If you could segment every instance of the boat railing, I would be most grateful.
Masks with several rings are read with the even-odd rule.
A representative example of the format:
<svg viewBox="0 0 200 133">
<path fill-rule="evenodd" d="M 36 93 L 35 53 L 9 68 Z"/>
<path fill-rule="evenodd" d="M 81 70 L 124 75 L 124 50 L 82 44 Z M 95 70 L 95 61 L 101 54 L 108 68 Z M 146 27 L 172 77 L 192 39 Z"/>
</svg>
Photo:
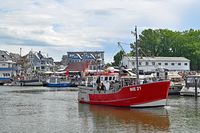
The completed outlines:
<svg viewBox="0 0 200 133">
<path fill-rule="evenodd" d="M 98 90 L 96 85 L 94 88 L 92 85 L 88 86 L 79 86 L 80 91 L 85 92 L 89 92 L 90 94 L 90 92 L 94 94 L 105 93 L 109 94 L 110 93 L 116 92 L 120 90 L 121 86 L 120 82 L 118 82 L 110 84 L 110 86 L 108 90 L 106 89 L 102 90 Z"/>
</svg>

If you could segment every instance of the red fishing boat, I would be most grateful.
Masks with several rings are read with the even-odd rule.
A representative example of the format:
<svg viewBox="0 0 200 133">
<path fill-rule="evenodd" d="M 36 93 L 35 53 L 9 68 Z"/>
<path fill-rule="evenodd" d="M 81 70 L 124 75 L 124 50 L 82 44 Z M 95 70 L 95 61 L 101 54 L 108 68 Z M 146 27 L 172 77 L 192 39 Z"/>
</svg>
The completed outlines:
<svg viewBox="0 0 200 133">
<path fill-rule="evenodd" d="M 119 73 L 111 72 L 98 73 L 94 75 L 86 77 L 86 81 L 85 86 L 79 86 L 78 100 L 80 103 L 84 103 L 100 105 L 106 105 L 124 107 L 153 107 L 164 106 L 167 104 L 168 92 L 170 85 L 170 81 L 166 80 L 167 81 L 156 81 L 146 82 L 140 83 L 139 77 L 138 64 L 137 37 L 137 33 L 136 36 L 136 74 L 135 76 L 130 74 L 125 75 L 120 75 Z"/>
<path fill-rule="evenodd" d="M 85 86 L 79 86 L 78 100 L 80 103 L 84 103 L 100 105 L 122 106 L 123 107 L 150 107 L 161 106 L 165 106 L 167 103 L 168 92 L 170 84 L 170 81 L 160 81 L 154 82 L 135 85 L 131 85 L 136 82 L 135 81 L 135 77 L 128 76 L 124 76 L 120 77 L 120 81 L 116 81 L 117 77 L 115 73 L 106 73 L 104 74 L 100 73 L 102 74 L 87 77 Z M 105 86 L 103 90 L 98 90 L 97 87 L 98 85 L 94 81 L 99 78 L 101 79 L 101 83 Z"/>
</svg>

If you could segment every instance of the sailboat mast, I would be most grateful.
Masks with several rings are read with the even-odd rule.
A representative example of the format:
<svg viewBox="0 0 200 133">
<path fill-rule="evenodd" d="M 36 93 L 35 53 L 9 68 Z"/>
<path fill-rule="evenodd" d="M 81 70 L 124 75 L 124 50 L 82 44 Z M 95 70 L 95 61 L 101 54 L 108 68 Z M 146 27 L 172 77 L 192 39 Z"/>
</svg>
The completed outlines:
<svg viewBox="0 0 200 133">
<path fill-rule="evenodd" d="M 135 49 L 136 54 L 135 52 L 136 66 L 136 79 L 137 77 L 136 81 L 136 85 L 139 85 L 140 84 L 139 79 L 139 70 L 138 65 L 139 67 L 138 60 L 138 45 L 137 32 L 137 26 L 135 26 L 135 40 L 136 38 L 135 44 L 136 48 L 135 46 L 136 51 Z"/>
</svg>

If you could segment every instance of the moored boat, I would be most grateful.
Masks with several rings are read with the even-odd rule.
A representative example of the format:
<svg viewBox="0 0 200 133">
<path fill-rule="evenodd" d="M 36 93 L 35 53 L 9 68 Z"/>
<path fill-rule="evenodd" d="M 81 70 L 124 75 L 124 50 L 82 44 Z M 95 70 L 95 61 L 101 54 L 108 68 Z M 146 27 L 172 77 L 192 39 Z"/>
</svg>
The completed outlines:
<svg viewBox="0 0 200 133">
<path fill-rule="evenodd" d="M 37 79 L 28 79 L 16 81 L 18 82 L 14 85 L 27 86 L 43 86 L 43 81 L 39 79 L 35 78 Z"/>
<path fill-rule="evenodd" d="M 181 77 L 183 76 L 181 76 L 177 73 L 170 73 L 169 72 L 168 77 L 170 81 L 170 84 L 169 95 L 179 95 L 181 90 L 183 87 L 185 83 L 184 79 Z"/>
<path fill-rule="evenodd" d="M 107 89 L 105 86 L 104 90 L 100 90 L 102 91 L 97 90 L 97 84 L 92 81 L 91 84 L 86 84 L 88 85 L 79 87 L 78 100 L 80 103 L 84 103 L 102 105 L 118 106 L 123 107 L 150 107 L 165 106 L 167 103 L 168 92 L 170 83 L 170 81 L 160 81 L 135 85 L 130 85 L 136 83 L 132 80 L 134 80 L 134 78 L 129 78 L 129 83 L 125 81 L 124 77 L 120 79 L 122 81 L 110 82 L 109 82 L 104 79 L 112 78 L 113 80 L 114 76 L 113 74 L 109 74 L 104 75 L 102 74 L 100 75 L 99 75 L 102 80 L 101 84 L 110 84 L 109 86 L 107 85 Z M 94 80 L 95 79 L 99 78 L 94 76 Z M 127 77 L 126 80 L 128 79 Z"/>
<path fill-rule="evenodd" d="M 70 82 L 70 81 L 65 78 L 64 78 L 57 76 L 53 76 L 49 78 L 46 83 L 46 86 L 51 87 L 71 87 L 76 86 Z"/>
<path fill-rule="evenodd" d="M 200 75 L 189 75 L 187 76 L 185 81 L 186 81 L 185 85 L 183 87 L 180 92 L 180 95 L 185 96 L 195 96 L 195 84 L 197 88 L 197 96 L 200 96 Z"/>
<path fill-rule="evenodd" d="M 137 37 L 137 29 L 135 29 L 136 41 L 136 69 L 135 74 L 136 72 L 136 77 L 132 78 L 134 76 L 128 75 L 131 78 L 124 78 L 120 74 L 116 79 L 116 74 L 111 72 L 103 73 L 98 74 L 91 77 L 86 77 L 86 85 L 80 87 L 78 95 L 78 100 L 80 103 L 84 103 L 100 105 L 118 106 L 121 107 L 153 107 L 164 106 L 167 104 L 168 92 L 170 84 L 170 81 L 168 80 L 149 82 L 145 82 L 141 84 L 140 83 L 139 79 L 138 58 Z M 89 78 L 91 79 L 93 80 L 89 80 Z"/>
</svg>

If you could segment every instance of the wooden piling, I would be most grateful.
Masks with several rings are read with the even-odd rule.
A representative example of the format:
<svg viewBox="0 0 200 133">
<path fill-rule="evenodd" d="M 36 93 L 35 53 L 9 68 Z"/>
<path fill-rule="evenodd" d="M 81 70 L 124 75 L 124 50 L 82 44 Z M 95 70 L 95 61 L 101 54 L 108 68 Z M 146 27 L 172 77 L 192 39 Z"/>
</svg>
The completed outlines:
<svg viewBox="0 0 200 133">
<path fill-rule="evenodd" d="M 199 97 L 198 96 L 197 89 L 197 78 L 195 78 L 195 98 Z"/>
</svg>

